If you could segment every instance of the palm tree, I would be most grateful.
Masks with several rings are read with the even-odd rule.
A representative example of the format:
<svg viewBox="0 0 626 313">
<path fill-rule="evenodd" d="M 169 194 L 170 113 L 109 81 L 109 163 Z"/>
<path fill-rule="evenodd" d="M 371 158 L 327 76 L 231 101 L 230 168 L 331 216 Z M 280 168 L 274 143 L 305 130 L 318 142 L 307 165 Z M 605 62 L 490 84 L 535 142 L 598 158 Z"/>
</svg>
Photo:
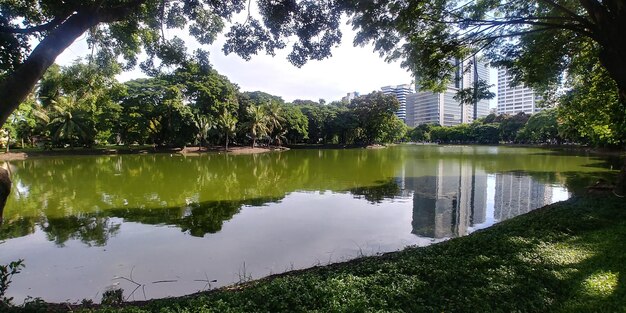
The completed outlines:
<svg viewBox="0 0 626 313">
<path fill-rule="evenodd" d="M 269 133 L 271 134 L 278 140 L 281 135 L 282 124 L 285 120 L 283 116 L 282 117 L 283 111 L 281 105 L 277 102 L 272 101 L 268 103 L 264 106 L 265 111 L 266 111 L 269 129 Z"/>
<path fill-rule="evenodd" d="M 228 145 L 230 136 L 235 134 L 236 127 L 237 121 L 236 117 L 234 116 L 229 112 L 225 110 L 224 110 L 223 114 L 220 115 L 219 118 L 218 122 L 221 129 L 224 133 L 226 138 L 225 143 L 225 151 L 228 151 Z"/>
<path fill-rule="evenodd" d="M 63 139 L 69 142 L 71 147 L 74 139 L 84 139 L 88 137 L 85 125 L 85 118 L 78 108 L 78 100 L 73 96 L 62 96 L 57 99 L 52 101 L 52 110 L 51 114 L 54 118 L 51 119 L 48 125 L 52 130 L 53 139 L 56 141 Z"/>
<path fill-rule="evenodd" d="M 252 139 L 252 147 L 256 146 L 256 138 L 267 134 L 269 130 L 268 125 L 268 117 L 265 110 L 260 106 L 252 105 L 247 108 L 247 112 L 249 116 L 248 128 L 250 132 Z"/>
<path fill-rule="evenodd" d="M 200 144 L 200 146 L 203 147 L 203 142 L 207 142 L 208 134 L 211 129 L 215 127 L 213 119 L 209 118 L 208 116 L 202 115 L 197 115 L 195 119 L 195 123 L 197 128 L 198 128 L 198 136 L 197 134 Z"/>
</svg>

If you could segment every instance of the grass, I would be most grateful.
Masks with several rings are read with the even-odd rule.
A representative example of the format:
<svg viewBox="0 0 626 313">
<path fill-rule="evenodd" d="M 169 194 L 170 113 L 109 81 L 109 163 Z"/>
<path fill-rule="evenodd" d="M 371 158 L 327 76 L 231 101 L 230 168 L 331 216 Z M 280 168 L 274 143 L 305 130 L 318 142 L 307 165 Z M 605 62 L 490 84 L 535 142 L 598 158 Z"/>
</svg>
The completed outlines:
<svg viewBox="0 0 626 313">
<path fill-rule="evenodd" d="M 474 234 L 424 248 L 411 248 L 377 257 L 368 257 L 353 261 L 279 275 L 233 287 L 185 297 L 126 304 L 116 307 L 78 308 L 78 311 L 103 312 L 293 312 L 303 311 L 324 312 L 360 312 L 383 311 L 418 312 L 626 312 L 626 200 L 611 196 L 577 198 L 549 206 L 504 222 Z M 40 302 L 39 309 L 54 309 L 43 306 Z"/>
</svg>

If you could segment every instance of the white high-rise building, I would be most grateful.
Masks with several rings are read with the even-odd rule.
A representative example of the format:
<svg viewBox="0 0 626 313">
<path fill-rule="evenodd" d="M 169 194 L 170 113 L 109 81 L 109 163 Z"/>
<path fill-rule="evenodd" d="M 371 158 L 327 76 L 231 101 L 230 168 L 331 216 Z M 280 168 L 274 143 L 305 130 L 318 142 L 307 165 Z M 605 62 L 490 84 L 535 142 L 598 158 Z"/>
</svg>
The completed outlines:
<svg viewBox="0 0 626 313">
<path fill-rule="evenodd" d="M 407 96 L 406 107 L 406 124 L 411 127 L 414 127 L 421 124 L 436 124 L 444 126 L 452 126 L 464 123 L 471 123 L 474 119 L 474 109 L 473 105 L 462 105 L 453 98 L 459 90 L 471 87 L 475 79 L 474 67 L 470 60 L 465 62 L 456 64 L 457 68 L 457 76 L 455 80 L 449 84 L 447 90 L 441 93 L 436 93 L 425 91 L 421 91 Z M 479 80 L 489 81 L 489 69 L 485 61 L 478 59 L 476 67 L 476 73 Z M 483 99 L 478 102 L 477 107 L 477 117 L 479 118 L 489 114 L 489 99 Z"/>
<path fill-rule="evenodd" d="M 414 92 L 412 85 L 408 84 L 393 86 L 387 86 L 380 88 L 384 94 L 392 94 L 397 98 L 400 103 L 400 107 L 396 114 L 402 121 L 406 121 L 406 100 L 408 95 Z"/>
<path fill-rule="evenodd" d="M 533 114 L 542 110 L 537 105 L 541 98 L 540 96 L 535 93 L 533 89 L 527 87 L 522 84 L 516 86 L 512 86 L 512 77 L 505 68 L 498 68 L 498 93 L 497 114 L 509 114 L 513 115 L 522 112 L 529 114 Z"/>
</svg>

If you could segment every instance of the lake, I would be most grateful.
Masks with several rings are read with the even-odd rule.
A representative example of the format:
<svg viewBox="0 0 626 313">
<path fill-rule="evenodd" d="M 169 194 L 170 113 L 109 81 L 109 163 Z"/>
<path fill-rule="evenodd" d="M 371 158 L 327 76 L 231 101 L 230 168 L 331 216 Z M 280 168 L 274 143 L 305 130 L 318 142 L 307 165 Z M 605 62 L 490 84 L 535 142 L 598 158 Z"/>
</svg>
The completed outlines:
<svg viewBox="0 0 626 313">
<path fill-rule="evenodd" d="M 250 155 L 207 154 L 192 156 L 172 154 L 50 157 L 10 162 L 13 189 L 4 212 L 4 224 L 0 226 L 0 265 L 22 258 L 27 267 L 14 278 L 8 293 L 19 303 L 28 295 L 55 302 L 87 299 L 99 300 L 108 288 L 124 288 L 124 298 L 135 300 L 176 296 L 259 278 L 272 274 L 398 250 L 411 245 L 424 246 L 469 233 L 557 201 L 564 200 L 599 178 L 612 179 L 620 161 L 585 154 L 530 148 L 475 146 L 401 145 L 382 149 L 327 150 L 296 150 Z"/>
</svg>

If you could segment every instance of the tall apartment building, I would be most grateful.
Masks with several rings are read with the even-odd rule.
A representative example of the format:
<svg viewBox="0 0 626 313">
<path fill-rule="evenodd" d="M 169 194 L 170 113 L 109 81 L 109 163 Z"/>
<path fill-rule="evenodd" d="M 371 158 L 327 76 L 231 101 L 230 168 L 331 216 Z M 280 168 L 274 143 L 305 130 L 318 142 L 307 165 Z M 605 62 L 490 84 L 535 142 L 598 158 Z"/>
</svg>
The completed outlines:
<svg viewBox="0 0 626 313">
<path fill-rule="evenodd" d="M 400 103 L 400 107 L 396 114 L 401 120 L 406 121 L 406 100 L 408 95 L 414 92 L 412 85 L 408 84 L 393 86 L 387 86 L 380 88 L 384 94 L 389 94 L 393 95 L 397 98 Z"/>
<path fill-rule="evenodd" d="M 462 105 L 453 98 L 459 90 L 471 87 L 475 80 L 475 75 L 481 80 L 489 81 L 489 69 L 485 61 L 478 59 L 476 66 L 476 73 L 474 73 L 474 64 L 468 61 L 462 62 L 457 62 L 457 76 L 455 80 L 449 84 L 446 91 L 440 93 L 436 93 L 425 91 L 421 91 L 407 96 L 406 105 L 406 124 L 411 127 L 414 127 L 421 124 L 438 124 L 444 126 L 452 126 L 464 123 L 471 123 L 474 119 L 474 109 L 472 105 Z M 482 117 L 489 114 L 489 100 L 485 99 L 478 102 L 477 109 L 477 117 Z"/>
<path fill-rule="evenodd" d="M 512 77 L 505 68 L 498 68 L 498 89 L 497 112 L 499 114 L 515 114 L 522 112 L 529 114 L 533 114 L 541 111 L 541 108 L 537 107 L 538 102 L 542 98 L 534 92 L 533 89 L 527 87 L 522 84 L 516 86 L 512 86 Z"/>
</svg>

